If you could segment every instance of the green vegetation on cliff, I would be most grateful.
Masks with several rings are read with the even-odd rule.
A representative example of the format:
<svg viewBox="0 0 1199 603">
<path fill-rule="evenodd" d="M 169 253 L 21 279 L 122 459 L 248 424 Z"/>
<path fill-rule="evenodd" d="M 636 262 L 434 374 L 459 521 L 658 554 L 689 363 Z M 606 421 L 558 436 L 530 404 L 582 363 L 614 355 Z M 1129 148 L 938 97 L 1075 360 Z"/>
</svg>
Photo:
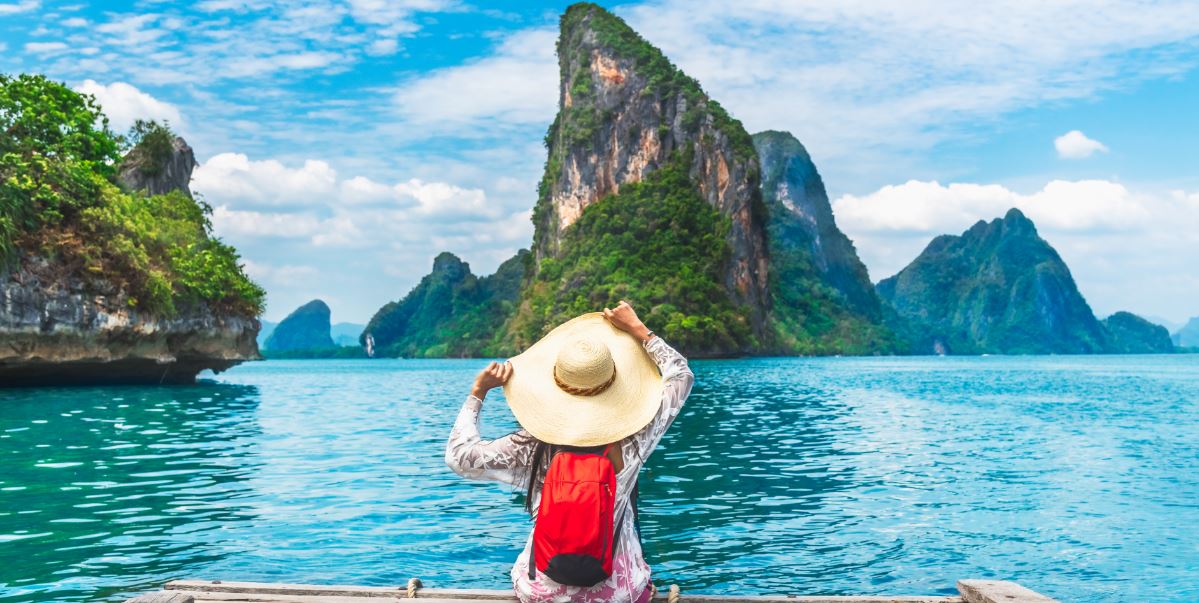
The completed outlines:
<svg viewBox="0 0 1199 603">
<path fill-rule="evenodd" d="M 367 335 L 373 337 L 377 356 L 428 357 L 447 357 L 498 355 L 498 338 L 502 324 L 511 315 L 519 297 L 521 284 L 530 258 L 528 250 L 521 250 L 518 254 L 502 263 L 494 274 L 481 278 L 471 274 L 469 266 L 451 253 L 443 252 L 435 258 L 432 272 L 424 277 L 402 300 L 386 304 L 372 317 L 359 340 L 365 345 Z"/>
<path fill-rule="evenodd" d="M 852 243 L 837 227 L 822 179 L 803 145 L 790 132 L 766 131 L 752 136 L 761 163 L 763 199 L 769 215 L 766 221 L 770 259 L 770 285 L 772 300 L 772 324 L 778 352 L 790 354 L 867 354 L 896 352 L 898 347 L 893 333 L 883 325 L 883 306 Z"/>
<path fill-rule="evenodd" d="M 150 197 L 124 192 L 113 182 L 125 140 L 108 130 L 108 122 L 92 98 L 42 76 L 26 75 L 15 76 L 0 75 L 0 188 L 0 259 L 6 272 L 17 267 L 25 255 L 43 256 L 59 272 L 42 276 L 49 278 L 81 278 L 105 291 L 112 287 L 127 294 L 131 307 L 170 317 L 190 304 L 205 303 L 220 311 L 256 315 L 261 312 L 265 292 L 243 274 L 236 251 L 211 235 L 210 207 L 179 192 Z M 133 135 L 142 143 L 153 144 L 166 127 L 144 123 Z M 150 153 L 136 146 L 130 151 L 137 156 Z"/>
<path fill-rule="evenodd" d="M 525 296 L 525 307 L 512 324 L 516 350 L 525 347 L 543 335 L 546 325 L 551 327 L 580 314 L 628 301 L 636 307 L 644 320 L 675 346 L 696 353 L 711 353 L 715 350 L 740 349 L 753 343 L 745 311 L 732 305 L 720 282 L 730 251 L 726 236 L 731 221 L 705 202 L 696 192 L 683 166 L 690 162 L 683 158 L 653 172 L 642 182 L 624 186 L 619 194 L 606 197 L 587 207 L 577 221 L 565 230 L 561 257 L 544 259 Z"/>
<path fill-rule="evenodd" d="M 912 327 L 911 336 L 916 339 L 918 353 L 938 352 L 960 354 L 995 353 L 1020 354 L 1071 353 L 1099 353 L 1106 349 L 1105 331 L 1078 290 L 1068 268 L 1054 249 L 1038 235 L 1034 224 L 1014 208 L 1006 216 L 988 223 L 980 221 L 960 236 L 943 235 L 931 241 L 921 255 L 899 273 L 879 283 L 878 291 Z"/>
<path fill-rule="evenodd" d="M 1101 321 L 1108 335 L 1108 352 L 1120 354 L 1170 353 L 1176 350 L 1167 329 L 1130 312 L 1120 311 Z"/>
</svg>

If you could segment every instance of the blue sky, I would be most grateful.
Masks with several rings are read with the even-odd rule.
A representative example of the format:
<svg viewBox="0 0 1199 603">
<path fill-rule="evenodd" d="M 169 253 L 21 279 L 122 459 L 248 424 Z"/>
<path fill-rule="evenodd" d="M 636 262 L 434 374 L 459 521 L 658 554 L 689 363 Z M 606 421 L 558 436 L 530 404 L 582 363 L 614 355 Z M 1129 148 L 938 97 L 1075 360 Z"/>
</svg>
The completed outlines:
<svg viewBox="0 0 1199 603">
<path fill-rule="evenodd" d="M 1199 12 L 1186 2 L 1111 2 L 995 3 L 963 9 L 956 3 L 811 2 L 658 0 L 607 5 L 693 76 L 750 130 L 789 129 L 807 145 L 824 175 L 839 223 L 855 242 L 875 281 L 898 271 L 936 234 L 952 233 L 1020 206 L 1066 259 L 1097 315 L 1125 309 L 1178 322 L 1199 313 L 1199 114 Z M 201 163 L 192 184 L 213 206 L 216 231 L 242 251 L 249 272 L 269 290 L 267 318 L 277 320 L 310 298 L 328 300 L 336 321 L 365 321 L 382 304 L 406 294 L 442 250 L 454 251 L 484 275 L 531 239 L 528 216 L 545 153 L 540 140 L 557 107 L 557 75 L 553 49 L 558 14 L 568 3 L 345 0 L 211 0 L 191 3 L 0 0 L 0 71 L 42 72 L 96 96 L 119 129 L 136 117 L 168 118 L 192 145 Z"/>
</svg>

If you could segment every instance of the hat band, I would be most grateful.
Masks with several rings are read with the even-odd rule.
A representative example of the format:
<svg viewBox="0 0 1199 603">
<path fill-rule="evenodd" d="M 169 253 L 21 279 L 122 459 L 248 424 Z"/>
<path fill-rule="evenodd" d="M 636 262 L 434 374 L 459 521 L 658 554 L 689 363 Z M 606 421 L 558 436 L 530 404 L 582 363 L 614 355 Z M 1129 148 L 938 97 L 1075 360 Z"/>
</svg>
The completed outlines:
<svg viewBox="0 0 1199 603">
<path fill-rule="evenodd" d="M 615 381 L 616 375 L 616 370 L 614 365 L 612 374 L 606 382 L 589 388 L 578 388 L 570 385 L 560 380 L 556 373 L 556 364 L 553 370 L 554 381 L 559 388 L 569 394 L 581 396 L 591 396 L 596 395 L 604 391 Z"/>
</svg>

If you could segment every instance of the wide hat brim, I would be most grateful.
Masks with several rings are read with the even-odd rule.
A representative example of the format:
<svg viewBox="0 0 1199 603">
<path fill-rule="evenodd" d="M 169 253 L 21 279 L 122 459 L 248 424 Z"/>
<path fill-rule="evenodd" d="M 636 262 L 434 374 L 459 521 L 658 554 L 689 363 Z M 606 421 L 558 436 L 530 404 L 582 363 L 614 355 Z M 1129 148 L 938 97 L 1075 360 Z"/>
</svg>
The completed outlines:
<svg viewBox="0 0 1199 603">
<path fill-rule="evenodd" d="M 579 316 L 559 326 L 518 356 L 511 358 L 513 373 L 504 387 L 504 394 L 515 417 L 522 427 L 537 439 L 550 444 L 584 447 L 601 445 L 618 441 L 642 429 L 652 420 L 660 407 L 663 384 L 658 368 L 637 339 L 611 325 L 601 312 L 593 312 Z M 616 378 L 610 386 L 598 394 L 587 396 L 568 394 L 556 385 L 553 372 L 559 349 L 578 338 L 602 343 L 609 348 L 616 370 Z"/>
</svg>

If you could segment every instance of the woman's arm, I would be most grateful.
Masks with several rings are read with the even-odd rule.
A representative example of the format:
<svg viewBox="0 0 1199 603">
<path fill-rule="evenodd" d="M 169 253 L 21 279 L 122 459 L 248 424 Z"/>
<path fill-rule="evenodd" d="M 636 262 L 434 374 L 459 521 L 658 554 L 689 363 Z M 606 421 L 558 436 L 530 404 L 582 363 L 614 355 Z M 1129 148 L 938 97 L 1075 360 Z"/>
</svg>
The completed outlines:
<svg viewBox="0 0 1199 603">
<path fill-rule="evenodd" d="M 694 383 L 694 376 L 685 357 L 659 337 L 655 336 L 643 343 L 646 350 L 654 360 L 662 374 L 663 382 L 663 389 L 660 409 L 651 422 L 633 437 L 644 457 L 648 456 L 662 438 L 682 409 Z"/>
<path fill-rule="evenodd" d="M 638 318 L 630 305 L 622 301 L 615 309 L 604 309 L 605 316 L 615 326 L 641 340 L 644 347 L 658 367 L 663 379 L 663 390 L 660 409 L 648 425 L 636 434 L 634 438 L 643 456 L 648 456 L 678 415 L 691 391 L 694 381 L 694 376 L 685 357 L 647 328 Z"/>
<path fill-rule="evenodd" d="M 525 478 L 532 453 L 531 438 L 523 437 L 521 432 L 493 440 L 481 440 L 478 428 L 478 419 L 487 391 L 502 384 L 513 374 L 511 364 L 492 362 L 477 378 L 471 392 L 460 410 L 447 442 L 445 458 L 447 465 L 457 474 L 467 478 L 499 482 L 520 486 Z"/>
</svg>

